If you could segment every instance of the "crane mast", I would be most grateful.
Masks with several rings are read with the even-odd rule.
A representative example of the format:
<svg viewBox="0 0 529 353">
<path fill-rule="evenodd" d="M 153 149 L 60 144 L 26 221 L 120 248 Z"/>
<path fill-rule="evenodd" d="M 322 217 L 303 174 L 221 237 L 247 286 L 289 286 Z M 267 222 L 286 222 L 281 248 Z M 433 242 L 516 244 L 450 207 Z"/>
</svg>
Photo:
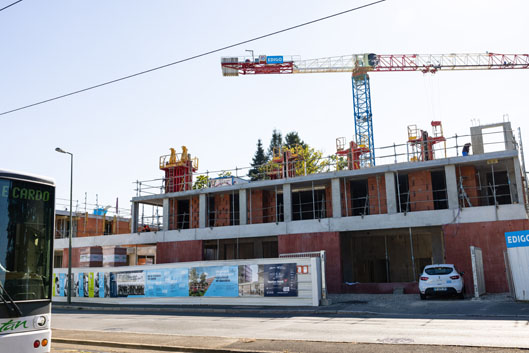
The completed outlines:
<svg viewBox="0 0 529 353">
<path fill-rule="evenodd" d="M 350 55 L 304 60 L 299 57 L 277 56 L 269 56 L 261 55 L 257 58 L 222 57 L 221 62 L 223 76 L 231 76 L 265 74 L 325 73 L 338 72 L 351 72 L 354 109 L 355 135 L 356 147 L 361 151 L 359 163 L 360 167 L 375 166 L 375 159 L 371 102 L 369 72 L 395 72 L 418 71 L 425 73 L 435 73 L 439 71 L 484 70 L 529 69 L 529 54 L 500 54 L 487 52 L 475 54 L 385 54 L 381 55 L 372 53 Z"/>
</svg>

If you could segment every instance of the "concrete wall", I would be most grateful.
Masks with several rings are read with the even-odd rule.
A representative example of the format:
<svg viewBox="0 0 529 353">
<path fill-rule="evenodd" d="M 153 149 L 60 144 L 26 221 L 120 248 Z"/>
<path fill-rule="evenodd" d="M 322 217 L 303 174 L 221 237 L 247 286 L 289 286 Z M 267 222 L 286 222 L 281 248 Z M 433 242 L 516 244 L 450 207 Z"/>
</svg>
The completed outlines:
<svg viewBox="0 0 529 353">
<path fill-rule="evenodd" d="M 473 288 L 472 271 L 470 253 L 470 246 L 475 246 L 482 249 L 486 291 L 492 293 L 508 292 L 508 286 L 506 278 L 506 271 L 503 253 L 506 249 L 506 246 L 504 234 L 505 232 L 529 229 L 529 222 L 526 220 L 512 220 L 510 221 L 482 222 L 477 223 L 457 224 L 451 224 L 443 226 L 444 237 L 445 241 L 445 259 L 446 263 L 452 263 L 456 265 L 459 270 L 465 272 L 464 279 L 467 293 L 473 293 Z"/>
<path fill-rule="evenodd" d="M 279 254 L 302 252 L 308 252 L 326 250 L 327 265 L 326 263 L 326 280 L 329 293 L 340 293 L 342 280 L 340 237 L 338 232 L 321 232 L 319 233 L 282 235 L 278 237 L 278 246 Z"/>
<path fill-rule="evenodd" d="M 156 248 L 156 263 L 163 263 L 186 262 L 193 261 L 202 261 L 202 251 L 203 253 L 202 244 L 203 242 L 200 240 L 195 240 L 193 241 L 177 241 L 171 242 L 157 243 Z"/>
</svg>

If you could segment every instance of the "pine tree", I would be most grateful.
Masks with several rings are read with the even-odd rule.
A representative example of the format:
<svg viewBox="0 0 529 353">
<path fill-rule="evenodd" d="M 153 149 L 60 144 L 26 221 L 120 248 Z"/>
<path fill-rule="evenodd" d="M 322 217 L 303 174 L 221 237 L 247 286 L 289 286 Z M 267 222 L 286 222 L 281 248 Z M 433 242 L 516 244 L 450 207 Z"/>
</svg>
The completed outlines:
<svg viewBox="0 0 529 353">
<path fill-rule="evenodd" d="M 274 149 L 280 149 L 282 146 L 282 136 L 281 132 L 274 128 L 272 137 L 268 148 L 267 155 L 268 159 L 272 159 L 274 154 Z"/>
<path fill-rule="evenodd" d="M 264 151 L 262 144 L 261 139 L 259 139 L 257 145 L 257 149 L 251 163 L 252 168 L 249 170 L 248 175 L 252 181 L 264 179 L 264 175 L 262 172 L 260 167 L 266 163 L 267 163 L 268 159 Z"/>
<path fill-rule="evenodd" d="M 297 132 L 293 131 L 286 134 L 284 140 L 285 138 L 285 141 L 284 146 L 288 148 L 292 148 L 296 146 L 297 145 L 304 147 L 306 147 L 306 144 L 300 138 Z"/>
</svg>

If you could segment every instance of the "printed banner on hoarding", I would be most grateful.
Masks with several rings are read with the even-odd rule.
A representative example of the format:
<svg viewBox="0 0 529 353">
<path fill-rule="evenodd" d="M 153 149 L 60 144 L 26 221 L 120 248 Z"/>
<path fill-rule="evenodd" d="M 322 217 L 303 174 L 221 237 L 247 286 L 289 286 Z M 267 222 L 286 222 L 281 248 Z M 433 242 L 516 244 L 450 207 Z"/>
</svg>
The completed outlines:
<svg viewBox="0 0 529 353">
<path fill-rule="evenodd" d="M 230 297 L 238 297 L 238 266 L 209 266 L 207 267 L 194 267 L 189 270 L 189 296 Z"/>
<path fill-rule="evenodd" d="M 139 296 L 144 296 L 145 292 L 145 271 L 128 271 L 126 272 L 120 272 L 116 273 L 117 297 Z"/>
<path fill-rule="evenodd" d="M 286 264 L 282 264 L 264 265 L 264 297 L 279 296 L 298 296 L 297 281 L 297 267 L 295 263 L 288 263 Z"/>
<path fill-rule="evenodd" d="M 72 274 L 74 280 L 72 296 L 96 298 L 121 297 L 177 297 L 198 296 L 219 297 L 258 296 L 256 297 L 293 296 L 298 296 L 297 267 L 295 262 L 284 264 L 268 264 L 260 265 L 256 264 L 233 266 L 206 266 L 187 268 L 166 268 L 142 270 L 115 272 L 84 272 Z M 59 273 L 53 275 L 54 296 L 66 296 L 66 273 Z"/>
<path fill-rule="evenodd" d="M 145 297 L 180 297 L 189 296 L 188 277 L 188 268 L 175 268 L 173 269 L 168 269 L 150 270 L 146 271 Z"/>
</svg>

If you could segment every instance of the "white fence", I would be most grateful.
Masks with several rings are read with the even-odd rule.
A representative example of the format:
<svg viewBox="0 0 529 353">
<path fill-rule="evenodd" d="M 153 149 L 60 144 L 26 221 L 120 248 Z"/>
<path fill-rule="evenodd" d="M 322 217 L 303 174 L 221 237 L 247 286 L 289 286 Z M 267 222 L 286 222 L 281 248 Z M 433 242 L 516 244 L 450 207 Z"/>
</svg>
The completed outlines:
<svg viewBox="0 0 529 353">
<path fill-rule="evenodd" d="M 123 305 L 132 304 L 239 305 L 308 306 L 318 306 L 321 299 L 321 269 L 320 258 L 280 258 L 222 261 L 208 261 L 151 265 L 93 268 L 72 268 L 72 303 L 97 303 Z M 53 301 L 61 302 L 66 300 L 68 284 L 66 280 L 67 268 L 54 269 L 54 292 Z"/>
</svg>

